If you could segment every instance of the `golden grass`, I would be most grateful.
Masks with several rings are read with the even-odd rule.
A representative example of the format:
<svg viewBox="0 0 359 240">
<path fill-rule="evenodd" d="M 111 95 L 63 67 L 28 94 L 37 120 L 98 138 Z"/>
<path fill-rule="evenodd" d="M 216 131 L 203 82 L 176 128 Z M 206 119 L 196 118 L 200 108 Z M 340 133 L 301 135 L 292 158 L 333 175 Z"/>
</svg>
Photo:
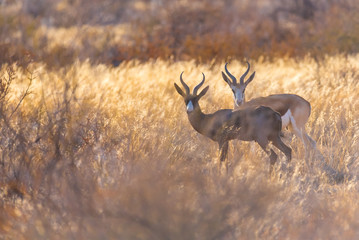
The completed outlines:
<svg viewBox="0 0 359 240">
<path fill-rule="evenodd" d="M 135 61 L 123 63 L 117 68 L 78 62 L 67 68 L 51 71 L 38 62 L 29 67 L 36 77 L 31 87 L 31 94 L 26 97 L 14 115 L 9 118 L 28 82 L 28 73 L 16 68 L 16 78 L 7 97 L 1 104 L 1 177 L 0 234 L 11 239 L 96 239 L 100 238 L 113 239 L 356 239 L 359 234 L 359 183 L 357 177 L 359 169 L 359 55 L 349 56 L 337 55 L 316 61 L 310 57 L 297 61 L 293 59 L 279 59 L 269 62 L 261 59 L 250 62 L 257 75 L 246 91 L 246 99 L 277 93 L 295 93 L 307 99 L 313 105 L 306 131 L 316 140 L 323 159 L 314 154 L 310 160 L 312 164 L 310 171 L 304 164 L 304 149 L 299 139 L 286 137 L 285 141 L 293 148 L 293 161 L 288 165 L 281 154 L 273 178 L 268 177 L 269 160 L 256 144 L 234 142 L 230 147 L 231 170 L 228 176 L 222 176 L 216 171 L 217 145 L 193 130 L 186 116 L 183 100 L 175 91 L 172 83 L 179 82 L 179 74 L 184 70 L 184 79 L 192 89 L 201 79 L 201 71 L 206 74 L 206 84 L 210 85 L 209 93 L 200 102 L 203 112 L 210 113 L 222 108 L 233 108 L 232 93 L 221 77 L 224 63 L 196 65 L 193 61 L 181 62 L 154 61 L 143 63 Z M 237 76 L 243 72 L 245 67 L 242 62 L 232 61 L 229 68 Z M 323 167 L 322 161 L 344 176 L 344 180 L 328 175 Z M 0 72 L 6 76 L 4 65 Z"/>
</svg>

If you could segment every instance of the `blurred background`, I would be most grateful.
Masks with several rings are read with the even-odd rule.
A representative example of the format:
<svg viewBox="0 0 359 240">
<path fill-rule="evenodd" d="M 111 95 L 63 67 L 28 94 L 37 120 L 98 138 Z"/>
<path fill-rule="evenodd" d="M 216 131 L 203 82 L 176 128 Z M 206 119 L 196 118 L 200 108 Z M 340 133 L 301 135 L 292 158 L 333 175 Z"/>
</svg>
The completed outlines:
<svg viewBox="0 0 359 240">
<path fill-rule="evenodd" d="M 221 239 L 359 239 L 359 53 L 359 0 L 177 0 L 0 0 L 0 239 L 87 239 L 132 239 L 136 240 L 159 239 Z M 272 176 L 268 176 L 269 163 L 267 155 L 255 144 L 233 141 L 229 148 L 230 170 L 227 175 L 218 172 L 218 145 L 194 131 L 188 120 L 183 101 L 172 86 L 183 70 L 186 82 L 191 88 L 199 83 L 203 71 L 210 89 L 200 102 L 205 114 L 233 106 L 233 95 L 221 76 L 225 60 L 230 62 L 230 69 L 236 77 L 243 73 L 247 58 L 257 75 L 246 92 L 247 99 L 278 93 L 296 93 L 311 102 L 312 110 L 306 130 L 317 143 L 318 154 L 310 153 L 308 159 L 301 141 L 286 131 L 283 139 L 293 150 L 293 160 L 288 164 L 281 155 Z"/>
<path fill-rule="evenodd" d="M 248 0 L 184 0 L 176 1 L 154 0 L 19 0 L 0 0 L 1 13 L 0 18 L 0 63 L 12 61 L 24 61 L 23 56 L 28 55 L 34 60 L 46 62 L 48 66 L 61 66 L 70 64 L 76 59 L 90 59 L 92 63 L 120 64 L 123 60 L 138 59 L 143 61 L 154 58 L 181 60 L 194 59 L 199 62 L 225 60 L 229 58 L 243 58 L 256 59 L 261 56 L 268 58 L 279 57 L 299 57 L 309 54 L 316 56 L 340 53 L 355 53 L 359 51 L 359 3 L 355 0 L 279 0 L 275 1 L 265 0 L 254 1 Z"/>
</svg>

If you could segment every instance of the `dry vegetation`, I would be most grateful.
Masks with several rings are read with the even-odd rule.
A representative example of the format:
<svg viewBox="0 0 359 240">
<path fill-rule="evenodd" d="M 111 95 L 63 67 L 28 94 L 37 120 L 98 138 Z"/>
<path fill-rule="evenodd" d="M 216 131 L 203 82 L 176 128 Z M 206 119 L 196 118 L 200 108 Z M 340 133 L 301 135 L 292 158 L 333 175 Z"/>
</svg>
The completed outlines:
<svg viewBox="0 0 359 240">
<path fill-rule="evenodd" d="M 70 65 L 79 59 L 83 61 L 89 58 L 91 63 L 101 63 L 117 65 L 124 61 L 135 59 L 143 61 L 154 59 L 195 60 L 200 63 L 210 62 L 214 59 L 219 63 L 227 59 L 242 57 L 254 59 L 264 56 L 268 58 L 305 56 L 310 53 L 314 56 L 320 56 L 324 54 L 359 53 L 359 6 L 356 0 L 261 0 L 257 1 L 247 0 L 190 0 L 173 1 L 163 0 L 108 0 L 104 2 L 97 0 L 0 0 L 0 17 L 0 63 L 17 62 L 24 65 L 23 55 L 30 55 L 33 59 L 44 62 L 51 68 Z"/>
<path fill-rule="evenodd" d="M 0 0 L 0 239 L 273 239 L 359 239 L 359 233 L 359 30 L 358 5 L 356 0 L 285 0 L 275 1 L 195 0 L 189 1 L 143 0 Z M 173 83 L 178 82 L 180 73 L 185 70 L 185 81 L 192 87 L 199 82 L 204 71 L 210 90 L 199 102 L 204 112 L 209 113 L 219 109 L 233 107 L 232 93 L 220 75 L 226 61 L 230 61 L 230 70 L 236 75 L 243 73 L 247 58 L 256 72 L 255 80 L 246 89 L 246 99 L 277 93 L 294 93 L 304 97 L 313 105 L 306 131 L 317 141 L 317 150 L 309 153 L 310 166 L 305 165 L 304 147 L 297 138 L 286 131 L 284 141 L 293 148 L 293 160 L 289 165 L 281 154 L 272 177 L 268 177 L 269 159 L 256 144 L 232 142 L 229 150 L 230 170 L 227 176 L 217 172 L 218 145 L 194 131 L 188 121 L 183 100 L 175 91 Z"/>
<path fill-rule="evenodd" d="M 202 70 L 206 75 L 210 90 L 200 103 L 205 112 L 232 107 L 232 94 L 219 74 L 225 64 L 208 64 L 196 65 L 192 62 L 169 62 L 159 60 L 145 63 L 131 61 L 114 68 L 103 65 L 92 66 L 87 62 L 74 64 L 70 67 L 57 70 L 48 70 L 42 64 L 32 63 L 27 70 L 13 67 L 15 73 L 7 95 L 1 99 L 1 191 L 0 235 L 12 239 L 143 239 L 353 239 L 358 238 L 359 210 L 359 182 L 357 178 L 359 169 L 359 122 L 357 97 L 359 92 L 359 55 L 327 57 L 316 61 L 309 57 L 299 61 L 280 59 L 270 62 L 259 60 L 251 63 L 257 75 L 247 92 L 247 99 L 272 93 L 289 92 L 304 96 L 311 102 L 313 110 L 308 125 L 308 132 L 317 142 L 323 158 L 313 154 L 310 159 L 312 165 L 309 170 L 304 163 L 304 148 L 299 140 L 287 133 L 285 140 L 294 149 L 294 159 L 287 165 L 282 155 L 272 178 L 268 178 L 269 158 L 255 145 L 236 141 L 230 148 L 231 171 L 228 176 L 220 176 L 216 170 L 217 145 L 195 132 L 189 124 L 182 100 L 175 91 L 173 82 L 178 82 L 180 71 L 186 71 L 186 80 L 192 87 L 200 80 Z M 243 63 L 234 60 L 230 65 L 235 74 L 244 70 Z M 21 103 L 19 108 L 13 113 L 29 83 L 29 77 L 32 81 L 30 92 Z M 322 161 L 344 177 L 337 178 L 326 171 Z M 7 66 L 1 68 L 3 83 L 8 79 Z"/>
</svg>

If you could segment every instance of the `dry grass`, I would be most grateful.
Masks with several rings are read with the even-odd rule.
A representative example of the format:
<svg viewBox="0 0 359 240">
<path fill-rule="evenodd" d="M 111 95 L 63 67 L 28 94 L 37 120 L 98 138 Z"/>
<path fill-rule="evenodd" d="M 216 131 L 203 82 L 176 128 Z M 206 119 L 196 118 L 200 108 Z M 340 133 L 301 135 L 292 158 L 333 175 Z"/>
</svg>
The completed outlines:
<svg viewBox="0 0 359 240">
<path fill-rule="evenodd" d="M 264 0 L 219 1 L 215 0 L 170 1 L 126 0 L 108 0 L 102 4 L 95 0 L 2 0 L 0 11 L 0 64 L 17 62 L 20 66 L 26 66 L 27 62 L 22 59 L 28 55 L 52 68 L 59 68 L 73 64 L 77 59 L 83 60 L 90 59 L 93 64 L 103 63 L 117 65 L 124 61 L 136 59 L 143 61 L 154 59 L 195 60 L 200 63 L 210 62 L 214 59 L 219 63 L 232 58 L 242 58 L 257 59 L 263 55 L 270 58 L 281 57 L 303 57 L 309 53 L 313 56 L 333 55 L 338 53 L 353 54 L 359 53 L 359 18 L 357 13 L 359 9 L 356 0 L 317 1 L 311 0 L 280 0 L 276 1 Z"/>
<path fill-rule="evenodd" d="M 282 155 L 272 178 L 268 177 L 269 160 L 257 145 L 240 142 L 233 143 L 230 148 L 231 170 L 229 176 L 220 176 L 216 170 L 217 145 L 194 131 L 188 121 L 182 99 L 175 91 L 173 83 L 178 82 L 180 72 L 185 70 L 184 79 L 192 87 L 201 80 L 201 71 L 205 73 L 210 90 L 200 103 L 203 110 L 208 113 L 218 109 L 232 107 L 232 93 L 219 74 L 225 64 L 196 65 L 192 62 L 176 62 L 156 61 L 141 63 L 134 61 L 123 63 L 115 69 L 102 65 L 92 66 L 88 63 L 77 63 L 59 70 L 48 70 L 41 64 L 35 63 L 28 68 L 35 75 L 28 95 L 14 114 L 10 117 L 28 83 L 29 72 L 15 68 L 16 76 L 5 99 L 1 103 L 1 136 L 0 236 L 9 239 L 220 239 L 353 239 L 359 238 L 359 182 L 357 178 L 359 167 L 359 112 L 354 110 L 359 109 L 359 55 L 327 57 L 316 61 L 309 57 L 299 61 L 291 59 L 278 59 L 270 63 L 261 59 L 250 63 L 258 74 L 247 90 L 247 99 L 264 95 L 286 92 L 301 95 L 312 103 L 312 113 L 306 128 L 315 141 L 324 158 L 312 154 L 310 171 L 304 164 L 304 149 L 299 139 L 286 137 L 286 141 L 294 150 L 292 163 L 286 164 Z M 230 65 L 231 72 L 238 75 L 244 70 L 244 64 L 234 61 Z M 322 162 L 344 176 L 344 180 L 328 174 Z M 1 73 L 6 78 L 6 67 L 2 66 Z"/>
</svg>

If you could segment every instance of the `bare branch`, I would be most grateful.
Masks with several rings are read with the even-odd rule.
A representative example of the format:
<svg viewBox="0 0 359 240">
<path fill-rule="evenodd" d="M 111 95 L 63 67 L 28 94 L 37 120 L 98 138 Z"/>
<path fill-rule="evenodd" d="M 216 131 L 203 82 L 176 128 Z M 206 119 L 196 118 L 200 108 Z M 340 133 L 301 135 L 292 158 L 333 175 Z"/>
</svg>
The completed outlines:
<svg viewBox="0 0 359 240">
<path fill-rule="evenodd" d="M 27 95 L 28 96 L 30 93 L 30 91 L 29 90 L 32 84 L 33 78 L 34 80 L 33 73 L 34 72 L 30 72 L 28 69 L 27 72 L 30 73 L 30 77 L 28 77 L 29 81 L 29 83 L 24 93 L 21 97 L 17 105 L 11 114 L 9 118 L 10 119 L 20 106 L 23 101 Z"/>
</svg>

